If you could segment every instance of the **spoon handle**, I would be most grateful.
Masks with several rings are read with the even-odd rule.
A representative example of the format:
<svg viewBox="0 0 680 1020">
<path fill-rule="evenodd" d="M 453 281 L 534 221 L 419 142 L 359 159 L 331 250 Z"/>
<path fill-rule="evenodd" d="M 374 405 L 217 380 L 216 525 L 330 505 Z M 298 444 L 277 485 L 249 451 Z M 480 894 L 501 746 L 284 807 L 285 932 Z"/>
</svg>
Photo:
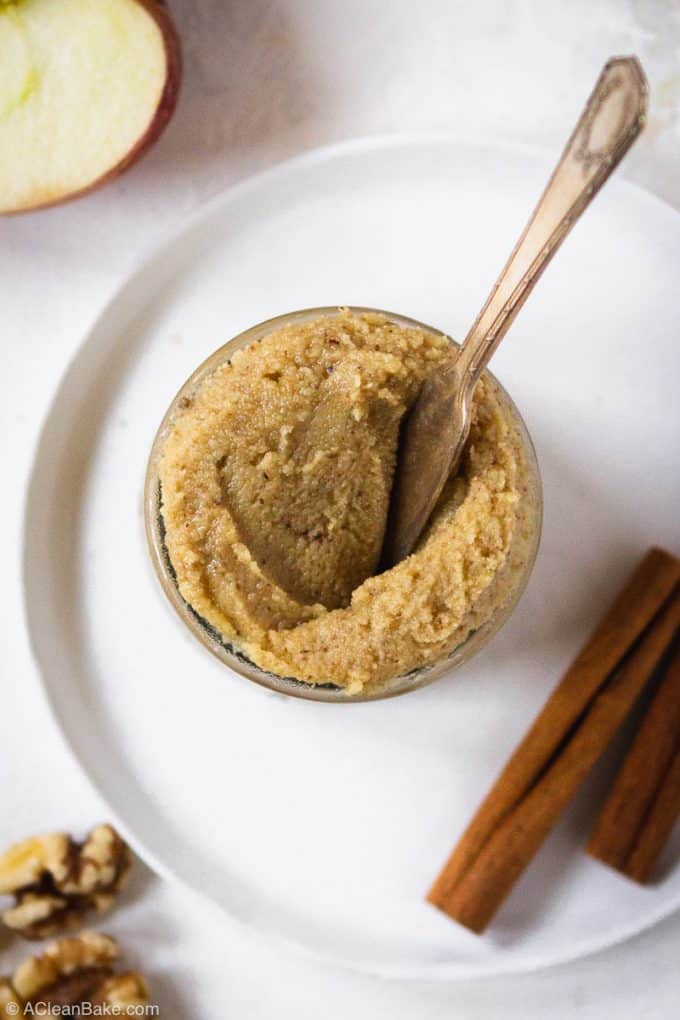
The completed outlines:
<svg viewBox="0 0 680 1020">
<path fill-rule="evenodd" d="M 562 240 L 636 139 L 644 125 L 647 106 L 648 87 L 642 67 L 634 57 L 612 58 L 605 66 L 541 198 L 508 261 L 458 353 L 440 363 L 425 380 L 417 400 L 404 421 L 383 551 L 383 566 L 390 567 L 401 561 L 413 550 L 451 473 L 456 469 L 470 431 L 472 395 L 480 375 Z"/>
<path fill-rule="evenodd" d="M 470 392 L 546 266 L 574 224 L 633 143 L 644 126 L 647 105 L 648 87 L 644 73 L 637 59 L 632 57 L 612 58 L 605 66 L 542 196 L 509 259 L 466 338 L 459 356 L 458 371 L 466 377 Z"/>
</svg>

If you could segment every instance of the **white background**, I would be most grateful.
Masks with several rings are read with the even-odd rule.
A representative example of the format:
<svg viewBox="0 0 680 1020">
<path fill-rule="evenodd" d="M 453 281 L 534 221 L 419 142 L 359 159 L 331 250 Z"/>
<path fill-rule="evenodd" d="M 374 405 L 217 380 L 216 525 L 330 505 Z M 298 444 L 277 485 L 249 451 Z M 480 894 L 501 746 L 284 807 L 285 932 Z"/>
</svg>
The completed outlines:
<svg viewBox="0 0 680 1020">
<path fill-rule="evenodd" d="M 253 171 L 312 146 L 374 132 L 446 130 L 458 135 L 542 143 L 558 152 L 605 58 L 633 51 L 641 57 L 653 87 L 649 128 L 622 172 L 680 208 L 680 5 L 672 0 L 478 0 L 173 0 L 172 5 L 185 45 L 185 88 L 175 120 L 150 157 L 117 183 L 77 204 L 0 223 L 2 394 L 0 413 L 3 470 L 1 560 L 7 581 L 2 587 L 0 747 L 0 844 L 52 826 L 80 832 L 107 814 L 72 762 L 47 714 L 29 662 L 18 582 L 23 489 L 42 419 L 65 365 L 106 299 L 135 264 L 209 197 Z M 515 979 L 433 985 L 384 982 L 335 971 L 267 944 L 140 869 L 124 904 L 103 926 L 121 937 L 131 959 L 149 974 L 165 1018 L 282 1017 L 430 1018 L 447 1017 L 648 1017 L 663 1020 L 677 1014 L 680 991 L 680 916 L 623 945 L 581 962 Z M 22 951 L 0 935 L 1 974 Z"/>
</svg>

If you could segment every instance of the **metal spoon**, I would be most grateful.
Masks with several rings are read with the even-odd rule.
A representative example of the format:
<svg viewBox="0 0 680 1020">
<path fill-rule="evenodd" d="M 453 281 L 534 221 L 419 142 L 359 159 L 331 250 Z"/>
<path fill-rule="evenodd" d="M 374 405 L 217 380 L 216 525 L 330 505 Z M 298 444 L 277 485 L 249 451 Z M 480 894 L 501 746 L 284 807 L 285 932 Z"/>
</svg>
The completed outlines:
<svg viewBox="0 0 680 1020">
<path fill-rule="evenodd" d="M 473 392 L 481 374 L 545 268 L 578 218 L 636 139 L 644 125 L 647 107 L 648 85 L 643 71 L 636 57 L 614 58 L 607 62 L 543 194 L 526 227 L 462 346 L 445 359 L 426 380 L 417 400 L 404 422 L 382 557 L 383 567 L 391 567 L 410 554 L 422 533 L 445 484 L 456 469 L 469 434 Z"/>
</svg>

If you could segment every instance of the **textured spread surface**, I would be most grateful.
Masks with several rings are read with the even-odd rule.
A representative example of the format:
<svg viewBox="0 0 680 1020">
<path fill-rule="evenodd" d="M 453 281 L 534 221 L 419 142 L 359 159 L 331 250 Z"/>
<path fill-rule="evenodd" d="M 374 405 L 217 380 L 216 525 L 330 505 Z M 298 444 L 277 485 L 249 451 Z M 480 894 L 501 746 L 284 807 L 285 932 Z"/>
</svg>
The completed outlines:
<svg viewBox="0 0 680 1020">
<path fill-rule="evenodd" d="M 382 546 L 401 418 L 416 396 L 423 379 L 448 348 L 446 338 L 391 323 L 381 315 L 344 313 L 284 327 L 239 352 L 208 377 L 177 415 L 165 443 L 160 467 L 167 546 L 183 597 L 208 622 L 239 644 L 260 667 L 311 682 L 333 682 L 356 691 L 431 662 L 461 641 L 493 612 L 498 600 L 484 599 L 483 613 L 478 604 L 504 566 L 513 535 L 519 500 L 517 437 L 497 396 L 485 382 L 479 387 L 470 444 L 459 475 L 450 482 L 415 553 L 393 569 L 374 577 Z M 498 599 L 505 595 L 505 585 L 498 585 Z"/>
</svg>

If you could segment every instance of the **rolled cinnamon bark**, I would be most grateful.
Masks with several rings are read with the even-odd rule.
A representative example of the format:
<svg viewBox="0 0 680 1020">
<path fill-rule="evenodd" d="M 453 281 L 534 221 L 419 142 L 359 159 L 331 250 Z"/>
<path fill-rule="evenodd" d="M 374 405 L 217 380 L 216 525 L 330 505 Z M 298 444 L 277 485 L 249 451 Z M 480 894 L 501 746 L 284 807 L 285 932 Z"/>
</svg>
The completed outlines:
<svg viewBox="0 0 680 1020">
<path fill-rule="evenodd" d="M 675 756 L 667 774 L 660 787 L 647 819 L 627 863 L 626 873 L 633 879 L 641 883 L 647 881 L 680 815 L 680 751 Z"/>
<path fill-rule="evenodd" d="M 676 641 L 676 646 L 663 672 L 657 689 L 620 770 L 587 847 L 590 854 L 638 882 L 647 881 L 680 813 L 680 644 Z"/>
<path fill-rule="evenodd" d="M 649 551 L 549 699 L 482 804 L 428 894 L 428 901 L 478 934 L 484 930 L 627 715 L 656 668 L 680 623 L 680 596 L 672 597 L 680 581 L 680 560 L 657 548 Z"/>
</svg>

